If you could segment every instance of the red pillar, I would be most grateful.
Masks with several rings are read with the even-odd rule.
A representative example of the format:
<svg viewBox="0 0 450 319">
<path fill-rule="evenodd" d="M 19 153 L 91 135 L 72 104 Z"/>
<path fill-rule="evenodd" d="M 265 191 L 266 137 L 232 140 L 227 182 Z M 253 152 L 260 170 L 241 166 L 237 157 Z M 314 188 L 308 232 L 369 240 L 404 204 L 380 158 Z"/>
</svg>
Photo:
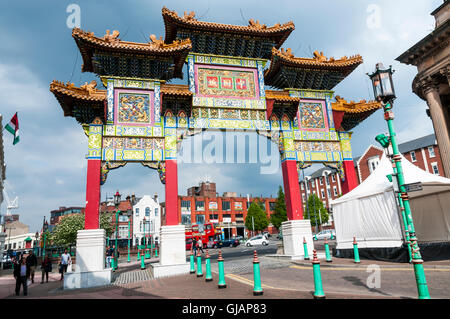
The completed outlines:
<svg viewBox="0 0 450 319">
<path fill-rule="evenodd" d="M 303 219 L 303 209 L 300 196 L 300 191 L 296 161 L 294 160 L 285 160 L 282 164 L 283 181 L 284 187 L 286 204 L 287 212 L 287 216 L 288 220 L 299 220 Z"/>
<path fill-rule="evenodd" d="M 178 218 L 178 196 L 177 173 L 177 160 L 165 160 L 165 191 L 166 213 L 166 226 L 179 225 Z"/>
<path fill-rule="evenodd" d="M 345 194 L 349 192 L 355 188 L 358 185 L 356 173 L 353 160 L 344 160 L 343 162 L 343 166 L 345 175 L 345 179 L 342 184 L 342 193 Z"/>
<path fill-rule="evenodd" d="M 101 159 L 88 159 L 87 170 L 86 198 L 85 221 L 85 229 L 99 229 L 99 217 L 100 195 L 100 187 L 101 165 Z"/>
</svg>

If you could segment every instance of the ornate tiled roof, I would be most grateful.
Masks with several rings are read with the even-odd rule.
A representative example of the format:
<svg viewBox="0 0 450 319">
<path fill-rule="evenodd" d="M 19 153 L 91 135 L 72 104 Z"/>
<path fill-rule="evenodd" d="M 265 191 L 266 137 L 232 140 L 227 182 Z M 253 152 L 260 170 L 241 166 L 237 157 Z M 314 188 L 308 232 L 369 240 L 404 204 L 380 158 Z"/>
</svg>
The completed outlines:
<svg viewBox="0 0 450 319">
<path fill-rule="evenodd" d="M 274 47 L 279 48 L 295 28 L 294 23 L 290 22 L 283 24 L 278 23 L 273 26 L 269 27 L 251 19 L 247 26 L 232 25 L 200 21 L 196 20 L 194 11 L 189 13 L 185 12 L 183 16 L 179 16 L 177 12 L 168 9 L 164 6 L 162 13 L 165 25 L 165 42 L 169 43 L 177 39 L 191 38 L 193 46 L 192 51 L 198 53 L 261 58 L 270 58 L 270 50 Z"/>
<path fill-rule="evenodd" d="M 312 58 L 295 57 L 292 53 L 291 48 L 286 50 L 273 48 L 270 66 L 265 72 L 265 83 L 272 86 L 280 89 L 290 87 L 305 89 L 311 89 L 330 90 L 352 72 L 357 66 L 363 62 L 362 57 L 359 55 L 348 57 L 345 56 L 340 59 L 328 58 L 321 52 L 315 51 Z"/>
<path fill-rule="evenodd" d="M 288 91 L 267 90 L 265 91 L 266 95 L 266 99 L 272 99 L 278 102 L 300 102 L 300 98 L 298 97 L 294 97 L 290 96 Z"/>
<path fill-rule="evenodd" d="M 103 119 L 104 115 L 104 105 L 107 95 L 106 90 L 101 90 L 96 88 L 97 84 L 95 80 L 80 87 L 76 87 L 73 83 L 69 82 L 65 83 L 54 80 L 50 85 L 50 90 L 58 100 L 64 112 L 64 116 L 75 116 L 80 123 L 89 123 L 97 116 Z M 162 83 L 161 86 L 161 92 L 163 96 L 170 96 L 179 100 L 188 98 L 192 96 L 192 94 L 187 85 L 179 85 Z"/>
<path fill-rule="evenodd" d="M 65 83 L 54 80 L 50 85 L 50 91 L 54 94 L 61 106 L 64 112 L 64 116 L 68 116 L 75 117 L 79 123 L 91 123 L 94 119 L 96 117 L 104 118 L 104 105 L 106 97 L 106 92 L 101 90 L 96 89 L 97 84 L 95 80 L 90 83 L 86 83 L 80 87 L 76 87 L 73 83 Z"/>
<path fill-rule="evenodd" d="M 343 111 L 347 113 L 361 113 L 371 111 L 376 111 L 376 110 L 381 108 L 381 103 L 376 101 L 371 101 L 361 100 L 358 102 L 351 101 L 349 103 L 338 95 L 336 97 L 335 95 L 336 102 L 332 102 L 331 104 L 334 111 Z"/>
<path fill-rule="evenodd" d="M 373 113 L 377 110 L 381 108 L 381 102 L 362 100 L 358 102 L 352 101 L 348 102 L 339 96 L 335 96 L 336 102 L 331 102 L 335 124 L 337 130 L 342 130 L 349 131 L 355 127 Z"/>
<path fill-rule="evenodd" d="M 170 61 L 169 65 L 173 64 L 171 74 L 166 74 L 164 79 L 167 80 L 174 76 L 182 78 L 182 68 L 186 57 L 192 47 L 190 39 L 185 39 L 181 41 L 174 41 L 169 44 L 163 42 L 162 37 L 158 39 L 153 35 L 149 36 L 149 43 L 138 43 L 119 40 L 119 31 L 116 30 L 110 33 L 109 29 L 103 37 L 96 37 L 93 32 L 87 32 L 75 27 L 71 33 L 80 50 L 83 60 L 82 72 L 94 72 L 100 75 L 112 75 L 138 77 L 137 75 L 123 74 L 112 74 L 107 69 L 109 63 L 121 63 L 113 61 L 102 61 L 115 53 L 121 53 L 123 58 L 126 54 L 129 60 L 131 55 L 137 57 L 136 62 L 140 65 L 129 66 L 129 68 L 138 68 L 143 69 L 141 77 L 147 77 L 154 78 L 155 74 L 145 74 L 145 68 L 151 68 L 145 65 L 145 61 L 154 60 L 165 62 Z M 149 69 L 147 73 L 152 72 Z M 126 64 L 134 64 L 129 62 Z"/>
</svg>

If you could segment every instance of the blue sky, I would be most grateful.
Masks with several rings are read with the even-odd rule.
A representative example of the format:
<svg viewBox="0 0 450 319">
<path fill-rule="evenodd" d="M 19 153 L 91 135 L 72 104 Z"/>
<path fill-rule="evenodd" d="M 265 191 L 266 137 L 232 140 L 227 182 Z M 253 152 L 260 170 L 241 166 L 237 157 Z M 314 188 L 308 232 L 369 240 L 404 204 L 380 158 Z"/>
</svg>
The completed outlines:
<svg viewBox="0 0 450 319">
<path fill-rule="evenodd" d="M 39 230 L 44 214 L 48 219 L 50 210 L 63 206 L 84 206 L 85 200 L 87 137 L 73 118 L 65 117 L 57 101 L 49 91 L 49 83 L 54 79 L 74 82 L 77 87 L 96 78 L 94 74 L 81 72 L 81 57 L 66 22 L 69 15 L 66 10 L 70 4 L 78 4 L 81 10 L 81 28 L 102 37 L 107 29 L 120 31 L 120 39 L 147 43 L 149 35 L 164 36 L 164 25 L 160 10 L 165 6 L 181 15 L 186 11 L 195 11 L 198 20 L 247 26 L 250 17 L 268 25 L 293 21 L 296 28 L 282 47 L 291 48 L 296 56 L 311 57 L 314 50 L 323 51 L 328 58 L 360 54 L 365 62 L 333 90 L 347 100 L 374 99 L 366 73 L 372 72 L 377 62 L 383 62 L 386 66 L 391 64 L 396 71 L 394 77 L 397 99 L 395 103 L 395 124 L 400 143 L 434 132 L 431 121 L 425 114 L 426 103 L 412 93 L 411 82 L 417 71 L 415 67 L 401 64 L 393 60 L 433 30 L 435 20 L 430 14 L 443 0 L 418 1 L 358 0 L 321 0 L 311 1 L 289 0 L 268 1 L 240 0 L 216 1 L 210 0 L 182 1 L 178 0 L 164 1 L 53 1 L 43 0 L 38 1 L 10 1 L 2 6 L 0 13 L 0 110 L 4 126 L 17 110 L 20 123 L 20 143 L 12 147 L 12 137 L 6 132 L 4 136 L 7 184 L 10 197 L 19 196 L 19 208 L 13 213 L 19 213 L 21 221 L 29 225 L 32 232 Z M 179 194 L 186 194 L 186 189 L 206 177 L 217 183 L 218 192 L 234 191 L 240 194 L 276 196 L 278 185 L 282 185 L 281 168 L 275 174 L 260 174 L 260 164 L 191 164 L 181 163 L 178 170 Z M 102 199 L 118 190 L 124 195 L 134 193 L 138 196 L 157 194 L 164 200 L 164 188 L 155 172 L 136 163 L 111 172 L 106 183 L 102 188 Z M 387 131 L 381 111 L 377 112 L 354 129 L 352 144 L 354 157 L 361 155 L 377 134 Z M 273 158 L 280 160 L 274 145 L 271 149 Z M 2 214 L 6 204 L 1 204 Z"/>
</svg>

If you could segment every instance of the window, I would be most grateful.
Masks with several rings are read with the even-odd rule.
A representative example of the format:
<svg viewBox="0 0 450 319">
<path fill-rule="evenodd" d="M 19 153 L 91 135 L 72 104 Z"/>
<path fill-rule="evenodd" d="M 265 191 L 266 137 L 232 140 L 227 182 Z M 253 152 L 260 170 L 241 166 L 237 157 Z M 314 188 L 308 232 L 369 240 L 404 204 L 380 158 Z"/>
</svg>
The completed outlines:
<svg viewBox="0 0 450 319">
<path fill-rule="evenodd" d="M 327 185 L 329 185 L 329 176 L 328 175 L 324 177 L 325 179 L 326 186 Z"/>
<path fill-rule="evenodd" d="M 145 215 L 146 217 L 150 216 L 150 209 L 151 208 L 147 207 L 145 209 Z"/>
<path fill-rule="evenodd" d="M 155 208 L 155 217 L 159 216 L 158 215 L 158 208 Z"/>
<path fill-rule="evenodd" d="M 119 222 L 128 222 L 128 216 L 124 215 L 119 215 Z"/>
<path fill-rule="evenodd" d="M 377 157 L 373 157 L 368 159 L 368 164 L 370 173 L 371 173 L 375 170 L 379 163 L 379 158 Z"/>
<path fill-rule="evenodd" d="M 210 220 L 218 220 L 218 214 L 210 214 L 209 217 Z"/>
<path fill-rule="evenodd" d="M 338 196 L 336 185 L 335 187 L 334 185 L 333 190 L 334 196 Z"/>
<path fill-rule="evenodd" d="M 205 222 L 205 215 L 203 214 L 197 214 L 196 217 L 196 223 L 199 224 L 204 224 Z"/>
<path fill-rule="evenodd" d="M 319 181 L 320 185 L 323 185 L 323 181 L 322 177 L 319 177 Z"/>
<path fill-rule="evenodd" d="M 432 164 L 431 162 L 432 169 L 434 174 L 439 175 L 439 171 L 437 162 L 433 162 Z"/>
<path fill-rule="evenodd" d="M 302 201 L 305 202 L 305 194 L 302 194 Z"/>
<path fill-rule="evenodd" d="M 229 201 L 222 201 L 222 210 L 225 211 L 229 211 L 231 210 L 231 206 Z"/>
<path fill-rule="evenodd" d="M 429 156 L 430 158 L 434 158 L 435 156 L 434 148 L 433 146 L 429 146 L 428 149 Z"/>
<path fill-rule="evenodd" d="M 181 203 L 181 209 L 182 213 L 183 211 L 190 212 L 190 206 L 191 202 L 189 201 L 182 200 Z"/>
<path fill-rule="evenodd" d="M 182 220 L 181 221 L 183 225 L 189 225 L 190 227 L 191 223 L 191 216 L 190 214 L 188 215 L 189 214 L 184 214 L 180 217 L 182 217 Z"/>
<path fill-rule="evenodd" d="M 128 238 L 128 226 L 122 225 L 120 225 L 118 231 L 119 229 L 119 233 L 118 234 L 119 238 Z"/>
<path fill-rule="evenodd" d="M 412 162 L 416 162 L 417 161 L 415 151 L 411 151 L 410 153 L 411 159 Z"/>
<path fill-rule="evenodd" d="M 275 204 L 277 203 L 273 202 L 269 202 L 269 209 L 270 211 L 274 211 L 275 207 Z"/>
<path fill-rule="evenodd" d="M 331 193 L 330 189 L 327 189 L 327 193 L 329 198 L 331 198 Z"/>
<path fill-rule="evenodd" d="M 304 190 L 304 184 L 302 183 L 300 183 L 301 187 L 301 190 Z"/>
<path fill-rule="evenodd" d="M 321 190 L 321 194 L 322 198 L 325 198 L 325 194 L 324 190 Z"/>
<path fill-rule="evenodd" d="M 135 216 L 139 216 L 139 208 L 136 208 L 135 211 Z"/>
<path fill-rule="evenodd" d="M 204 201 L 196 201 L 195 203 L 196 207 L 196 211 L 204 211 L 205 209 Z"/>
<path fill-rule="evenodd" d="M 332 182 L 336 182 L 335 174 L 330 175 L 332 176 Z"/>
</svg>

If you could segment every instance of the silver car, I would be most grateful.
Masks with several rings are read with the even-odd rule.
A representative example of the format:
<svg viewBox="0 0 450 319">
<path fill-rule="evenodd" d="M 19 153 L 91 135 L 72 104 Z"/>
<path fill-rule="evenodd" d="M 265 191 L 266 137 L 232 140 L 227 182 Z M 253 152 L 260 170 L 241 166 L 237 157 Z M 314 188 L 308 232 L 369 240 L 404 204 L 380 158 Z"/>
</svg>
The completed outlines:
<svg viewBox="0 0 450 319">
<path fill-rule="evenodd" d="M 313 234 L 313 239 L 316 240 L 321 240 L 326 239 L 324 238 L 331 239 L 333 236 L 333 240 L 336 237 L 334 229 L 325 229 L 327 230 L 322 230 L 322 231 L 314 235 Z"/>
</svg>

